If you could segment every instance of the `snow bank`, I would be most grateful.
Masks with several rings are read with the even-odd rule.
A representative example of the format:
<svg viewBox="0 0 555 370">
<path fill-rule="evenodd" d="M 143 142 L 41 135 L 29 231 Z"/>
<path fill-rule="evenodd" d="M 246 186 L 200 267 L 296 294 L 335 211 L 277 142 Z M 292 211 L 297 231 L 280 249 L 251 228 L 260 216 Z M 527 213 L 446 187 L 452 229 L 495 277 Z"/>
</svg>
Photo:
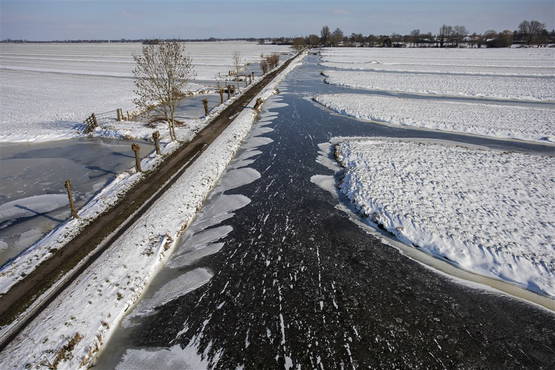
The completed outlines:
<svg viewBox="0 0 555 370">
<path fill-rule="evenodd" d="M 509 100 L 517 100 L 555 102 L 555 79 L 547 79 L 516 77 L 503 77 L 493 78 L 489 76 L 461 75 L 444 75 L 440 78 L 432 74 L 389 73 L 371 72 L 336 71 L 331 70 L 323 72 L 326 76 L 326 82 L 337 85 L 360 89 L 431 95 L 460 97 L 489 98 Z"/>
<path fill-rule="evenodd" d="M 437 130 L 449 131 L 488 136 L 536 141 L 555 141 L 555 109 L 534 108 L 512 105 L 481 104 L 472 102 L 465 103 L 442 100 L 431 100 L 402 98 L 387 96 L 359 94 L 331 94 L 317 96 L 313 98 L 319 103 L 339 113 L 362 119 L 397 125 L 402 125 Z"/>
<path fill-rule="evenodd" d="M 360 211 L 368 223 L 381 225 L 408 244 L 413 244 L 433 255 L 447 259 L 463 269 L 508 281 L 544 295 L 555 297 L 555 255 L 553 251 L 555 232 L 553 190 L 555 163 L 553 157 L 505 152 L 450 145 L 433 141 L 421 142 L 390 139 L 359 139 L 337 138 L 336 152 L 338 160 L 345 168 L 345 175 L 340 189 Z"/>
<path fill-rule="evenodd" d="M 109 337 L 125 313 L 140 297 L 146 286 L 174 247 L 178 236 L 192 220 L 206 197 L 217 182 L 250 130 L 257 113 L 252 108 L 257 98 L 274 94 L 278 83 L 294 68 L 302 62 L 304 54 L 295 60 L 256 97 L 250 103 L 224 131 L 191 165 L 172 187 L 145 212 L 129 231 L 120 237 L 117 242 L 96 261 L 44 311 L 0 355 L 0 362 L 6 367 L 36 366 L 56 363 L 58 369 L 86 368 L 92 365 L 95 356 Z M 66 237 L 62 233 L 54 243 Z M 1 275 L 2 282 L 7 278 Z"/>
</svg>

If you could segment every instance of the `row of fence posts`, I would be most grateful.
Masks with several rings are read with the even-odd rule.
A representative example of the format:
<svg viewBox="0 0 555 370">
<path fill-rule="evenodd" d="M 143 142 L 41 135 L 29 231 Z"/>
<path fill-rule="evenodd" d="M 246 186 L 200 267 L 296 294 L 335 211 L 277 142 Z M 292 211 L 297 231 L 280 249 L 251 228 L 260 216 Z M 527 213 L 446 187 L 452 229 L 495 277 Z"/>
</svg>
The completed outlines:
<svg viewBox="0 0 555 370">
<path fill-rule="evenodd" d="M 118 121 L 129 120 L 127 121 L 131 120 L 131 117 L 128 111 L 127 110 L 126 115 L 124 115 L 123 110 L 120 108 L 119 107 L 116 111 L 116 120 Z"/>
<path fill-rule="evenodd" d="M 79 218 L 77 210 L 75 206 L 71 181 L 72 180 L 67 179 L 64 184 L 67 192 L 71 214 L 71 217 L 75 218 Z M 223 88 L 219 88 L 218 92 L 220 97 L 220 104 L 224 104 L 224 92 L 227 92 L 227 99 L 230 99 L 232 95 L 236 93 L 236 87 L 232 83 Z M 141 149 L 139 144 L 133 143 L 130 148 L 134 152 L 135 162 L 135 166 L 136 172 L 143 172 L 141 165 L 140 150 Z M 98 125 L 97 118 L 93 112 L 84 122 L 86 125 L 86 132 L 89 133 L 93 131 Z M 156 155 L 161 155 L 160 142 L 160 135 L 159 131 L 152 132 L 152 137 L 155 147 Z M 129 112 L 126 112 L 128 116 L 125 116 L 121 108 L 116 108 L 116 121 L 130 120 Z M 254 82 L 254 71 L 250 74 L 245 76 L 245 87 Z M 205 117 L 209 115 L 208 99 L 202 99 Z M 258 110 L 263 102 L 259 97 L 256 102 L 254 109 Z"/>
</svg>

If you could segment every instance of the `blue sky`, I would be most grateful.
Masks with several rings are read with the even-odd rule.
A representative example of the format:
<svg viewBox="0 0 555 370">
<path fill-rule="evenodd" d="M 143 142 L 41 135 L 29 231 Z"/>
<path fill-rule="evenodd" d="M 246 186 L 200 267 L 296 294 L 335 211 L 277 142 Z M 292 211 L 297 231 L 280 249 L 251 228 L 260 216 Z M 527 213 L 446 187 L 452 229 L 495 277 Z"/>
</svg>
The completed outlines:
<svg viewBox="0 0 555 370">
<path fill-rule="evenodd" d="M 326 0 L 207 0 L 203 1 L 193 0 L 99 0 L 95 1 L 83 0 L 60 1 L 56 0 L 0 0 L 0 40 L 5 38 L 34 40 L 77 39 L 164 38 L 174 37 L 187 38 L 293 36 L 319 32 L 323 24 L 327 24 L 333 29 L 339 27 L 347 34 L 353 33 L 374 34 L 408 33 L 413 29 L 435 33 L 442 24 L 463 25 L 471 32 L 482 32 L 488 29 L 502 30 L 507 29 L 514 30 L 523 19 L 538 20 L 546 24 L 549 30 L 555 28 L 555 0 L 365 0 L 330 1 Z"/>
</svg>

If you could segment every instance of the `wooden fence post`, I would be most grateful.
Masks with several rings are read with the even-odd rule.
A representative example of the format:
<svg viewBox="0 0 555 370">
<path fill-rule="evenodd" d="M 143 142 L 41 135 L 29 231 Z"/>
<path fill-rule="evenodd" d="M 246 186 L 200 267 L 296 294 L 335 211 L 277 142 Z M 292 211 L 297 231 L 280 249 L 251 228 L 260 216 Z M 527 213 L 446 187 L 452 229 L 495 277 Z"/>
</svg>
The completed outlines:
<svg viewBox="0 0 555 370">
<path fill-rule="evenodd" d="M 77 211 L 75 208 L 72 191 L 71 179 L 70 181 L 69 179 L 65 181 L 64 185 L 66 189 L 68 197 L 70 210 L 71 212 L 71 216 L 74 218 L 79 218 Z"/>
<path fill-rule="evenodd" d="M 263 100 L 261 98 L 257 98 L 254 108 L 255 110 L 259 111 L 263 103 Z"/>
<path fill-rule="evenodd" d="M 202 99 L 202 101 L 204 108 L 205 116 L 208 116 L 209 111 L 208 108 L 208 100 L 209 99 L 206 98 Z"/>
<path fill-rule="evenodd" d="M 222 105 L 224 103 L 224 99 L 223 95 L 224 93 L 224 89 L 222 88 L 219 89 L 220 101 Z"/>
<path fill-rule="evenodd" d="M 159 131 L 156 131 L 152 133 L 152 137 L 155 145 L 156 154 L 159 155 L 161 154 L 160 147 L 160 135 Z"/>
<path fill-rule="evenodd" d="M 251 72 L 251 81 L 254 82 L 254 77 L 255 79 L 254 75 L 254 72 Z"/>
<path fill-rule="evenodd" d="M 135 163 L 136 171 L 138 172 L 142 172 L 142 171 L 139 154 L 140 148 L 141 147 L 137 144 L 133 143 L 131 146 L 131 148 L 134 152 L 135 156 Z"/>
</svg>

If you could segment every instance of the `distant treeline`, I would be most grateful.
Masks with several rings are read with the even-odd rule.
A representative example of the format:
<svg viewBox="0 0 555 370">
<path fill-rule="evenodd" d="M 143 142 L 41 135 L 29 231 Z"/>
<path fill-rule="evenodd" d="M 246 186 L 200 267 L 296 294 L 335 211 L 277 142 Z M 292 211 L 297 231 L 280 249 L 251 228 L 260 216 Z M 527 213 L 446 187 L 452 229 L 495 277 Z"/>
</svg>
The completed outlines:
<svg viewBox="0 0 555 370">
<path fill-rule="evenodd" d="M 489 47 L 509 47 L 514 44 L 525 46 L 546 46 L 550 44 L 555 44 L 555 30 L 548 32 L 543 23 L 534 20 L 520 22 L 517 30 L 505 30 L 500 32 L 489 30 L 481 34 L 468 32 L 465 26 L 458 25 L 454 26 L 446 25 L 441 26 L 437 34 L 427 33 L 421 33 L 419 29 L 415 29 L 407 35 L 396 34 L 386 35 L 375 35 L 371 34 L 366 36 L 360 33 L 353 33 L 349 36 L 345 35 L 339 27 L 332 32 L 328 26 L 322 27 L 320 35 L 312 34 L 305 37 L 298 37 L 293 39 L 292 43 L 297 50 L 306 47 L 331 46 L 366 47 Z"/>
<path fill-rule="evenodd" d="M 1 43 L 133 43 L 154 44 L 167 41 L 190 42 L 233 41 L 243 41 L 258 42 L 259 44 L 290 45 L 298 49 L 308 47 L 331 46 L 367 47 L 509 47 L 514 44 L 525 46 L 546 46 L 550 44 L 555 44 L 555 30 L 547 31 L 544 24 L 538 21 L 522 21 L 515 30 L 504 30 L 500 32 L 489 30 L 483 33 L 469 33 L 465 26 L 457 25 L 453 26 L 445 25 L 440 27 L 438 33 L 421 33 L 418 28 L 405 35 L 398 34 L 384 35 L 353 33 L 347 37 L 339 27 L 332 32 L 328 26 L 323 26 L 319 35 L 313 34 L 303 37 L 236 38 L 224 38 L 186 39 L 177 38 L 167 39 L 143 39 L 91 40 L 62 40 L 40 41 L 17 40 L 7 39 L 0 41 Z"/>
<path fill-rule="evenodd" d="M 242 41 L 259 42 L 269 40 L 269 44 L 274 40 L 288 41 L 290 45 L 293 38 L 269 38 L 265 39 L 255 38 L 219 38 L 209 37 L 211 38 L 199 39 L 178 39 L 174 38 L 168 39 L 160 39 L 156 38 L 150 39 L 114 39 L 92 40 L 78 39 L 80 40 L 48 40 L 50 41 L 42 40 L 38 41 L 19 39 L 21 40 L 7 39 L 1 40 L 0 43 L 141 43 L 148 44 L 171 41 L 186 42 L 199 42 L 222 41 Z"/>
</svg>

